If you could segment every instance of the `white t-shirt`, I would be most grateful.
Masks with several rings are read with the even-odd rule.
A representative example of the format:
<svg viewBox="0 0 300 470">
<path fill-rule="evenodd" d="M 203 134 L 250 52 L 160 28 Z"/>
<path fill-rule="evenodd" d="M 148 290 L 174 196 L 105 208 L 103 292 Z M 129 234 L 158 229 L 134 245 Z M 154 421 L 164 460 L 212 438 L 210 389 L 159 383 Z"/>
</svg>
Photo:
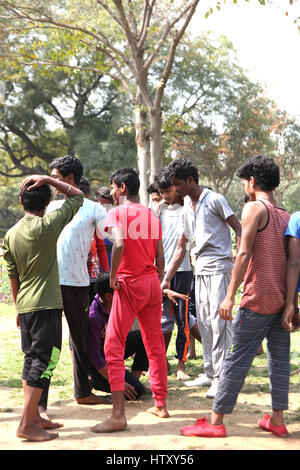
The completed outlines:
<svg viewBox="0 0 300 470">
<path fill-rule="evenodd" d="M 168 205 L 166 204 L 161 207 L 159 217 L 161 222 L 162 232 L 162 238 L 165 260 L 165 271 L 168 271 L 170 263 L 176 250 L 179 236 L 178 229 L 181 214 L 184 209 L 184 207 L 178 204 L 172 205 Z M 191 271 L 192 269 L 190 261 L 190 253 L 188 249 L 180 266 L 177 271 Z"/>
<path fill-rule="evenodd" d="M 225 197 L 219 194 L 205 188 L 200 196 L 196 206 L 195 213 L 192 207 L 192 202 L 184 206 L 184 210 L 181 214 L 179 226 L 179 234 L 183 234 L 187 240 L 196 242 L 194 251 L 196 259 L 195 270 L 195 275 L 204 275 L 216 273 L 223 273 L 230 272 L 233 266 L 232 243 L 230 228 L 226 221 L 228 217 L 234 214 Z"/>
<path fill-rule="evenodd" d="M 90 282 L 87 266 L 87 260 L 95 230 L 96 229 L 99 236 L 99 231 L 103 234 L 104 221 L 106 216 L 106 211 L 100 204 L 85 198 L 82 206 L 73 218 L 70 223 L 65 226 L 58 239 L 57 246 L 57 253 L 59 272 L 60 284 L 64 285 L 80 287 L 89 286 Z M 64 199 L 60 200 L 51 201 L 47 208 L 47 212 L 51 212 L 55 210 L 64 203 Z"/>
</svg>

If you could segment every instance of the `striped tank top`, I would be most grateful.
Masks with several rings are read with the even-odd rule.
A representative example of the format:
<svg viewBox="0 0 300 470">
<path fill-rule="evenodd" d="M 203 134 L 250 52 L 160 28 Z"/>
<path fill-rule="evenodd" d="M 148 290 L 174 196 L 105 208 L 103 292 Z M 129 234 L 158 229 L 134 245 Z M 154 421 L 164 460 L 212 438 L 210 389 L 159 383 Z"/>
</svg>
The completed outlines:
<svg viewBox="0 0 300 470">
<path fill-rule="evenodd" d="M 252 254 L 244 280 L 243 294 L 240 306 L 262 314 L 274 314 L 279 312 L 284 308 L 286 296 L 287 268 L 287 260 L 288 254 L 285 233 L 289 221 L 290 215 L 286 211 L 275 206 L 268 201 L 258 200 L 265 205 L 268 215 L 268 219 L 266 225 L 257 232 Z"/>
</svg>

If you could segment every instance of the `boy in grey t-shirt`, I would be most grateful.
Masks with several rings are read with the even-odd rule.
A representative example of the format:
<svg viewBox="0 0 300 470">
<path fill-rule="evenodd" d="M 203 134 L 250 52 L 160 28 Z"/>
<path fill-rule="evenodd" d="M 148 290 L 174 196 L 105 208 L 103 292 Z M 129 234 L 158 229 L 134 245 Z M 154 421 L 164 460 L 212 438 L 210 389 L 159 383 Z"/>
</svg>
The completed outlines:
<svg viewBox="0 0 300 470">
<path fill-rule="evenodd" d="M 186 385 L 200 385 L 211 386 L 206 396 L 213 398 L 216 393 L 220 374 L 225 354 L 230 344 L 231 336 L 231 324 L 219 318 L 219 306 L 225 297 L 230 278 L 233 265 L 233 260 L 231 246 L 231 235 L 229 226 L 235 231 L 238 243 L 241 231 L 240 223 L 223 196 L 203 187 L 198 184 L 198 171 L 189 161 L 180 159 L 173 162 L 167 167 L 167 175 L 175 186 L 177 193 L 182 197 L 188 195 L 191 201 L 186 205 L 181 217 L 178 245 L 172 261 L 164 280 L 163 286 L 167 287 L 181 261 L 185 255 L 187 242 L 193 237 L 196 243 L 195 290 L 195 295 L 197 318 L 203 346 L 204 374 L 194 381 L 186 382 Z"/>
<path fill-rule="evenodd" d="M 178 305 L 174 305 L 167 297 L 164 297 L 162 307 L 162 329 L 167 349 L 171 339 L 175 321 L 177 325 L 176 352 L 176 358 L 178 359 L 177 372 L 177 378 L 180 380 L 186 380 L 190 378 L 185 371 L 185 364 L 187 360 L 187 355 L 189 343 L 189 333 L 192 328 L 197 329 L 198 337 L 200 337 L 196 322 L 190 323 L 188 307 L 188 302 L 181 300 L 178 301 Z M 154 179 L 158 189 L 166 204 L 160 207 L 160 212 L 159 217 L 161 222 L 162 232 L 162 238 L 165 260 L 165 272 L 168 271 L 169 266 L 177 247 L 178 237 L 178 228 L 180 217 L 184 208 L 182 199 L 175 191 L 174 187 L 169 180 L 165 178 L 164 172 L 162 169 Z M 188 249 L 171 282 L 172 289 L 183 294 L 188 295 L 190 291 L 192 276 L 193 277 L 189 250 Z"/>
</svg>

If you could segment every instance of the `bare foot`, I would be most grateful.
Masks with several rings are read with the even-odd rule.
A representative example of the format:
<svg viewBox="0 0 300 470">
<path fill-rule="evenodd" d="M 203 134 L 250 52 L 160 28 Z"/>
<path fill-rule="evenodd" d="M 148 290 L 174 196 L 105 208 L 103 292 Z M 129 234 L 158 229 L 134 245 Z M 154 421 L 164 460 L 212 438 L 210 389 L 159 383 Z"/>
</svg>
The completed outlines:
<svg viewBox="0 0 300 470">
<path fill-rule="evenodd" d="M 156 406 L 154 407 L 149 409 L 148 412 L 157 416 L 161 418 L 168 418 L 169 416 L 169 414 L 165 406 L 161 407 L 156 407 Z"/>
<path fill-rule="evenodd" d="M 177 370 L 177 379 L 180 380 L 187 380 L 191 377 L 183 370 Z"/>
<path fill-rule="evenodd" d="M 116 418 L 111 417 L 109 418 L 103 422 L 98 424 L 91 428 L 91 431 L 95 433 L 107 433 L 121 431 L 126 429 L 127 427 L 127 423 L 125 418 L 120 418 L 118 419 Z"/>
<path fill-rule="evenodd" d="M 103 397 L 92 394 L 89 395 L 85 397 L 76 398 L 75 401 L 76 399 L 77 404 L 88 405 L 107 404 L 112 404 L 112 401 L 110 397 Z"/>
<path fill-rule="evenodd" d="M 197 358 L 196 353 L 188 353 L 187 356 L 187 360 L 195 360 Z"/>
<path fill-rule="evenodd" d="M 44 429 L 55 429 L 63 427 L 64 425 L 60 423 L 54 422 L 51 420 L 48 414 L 46 409 L 42 407 L 38 407 L 38 413 L 36 417 L 35 422 L 36 426 L 37 426 Z"/>
<path fill-rule="evenodd" d="M 41 442 L 44 441 L 52 440 L 58 437 L 58 433 L 50 433 L 39 427 L 35 425 L 28 427 L 20 425 L 16 433 L 17 437 L 25 439 L 31 441 Z"/>
</svg>

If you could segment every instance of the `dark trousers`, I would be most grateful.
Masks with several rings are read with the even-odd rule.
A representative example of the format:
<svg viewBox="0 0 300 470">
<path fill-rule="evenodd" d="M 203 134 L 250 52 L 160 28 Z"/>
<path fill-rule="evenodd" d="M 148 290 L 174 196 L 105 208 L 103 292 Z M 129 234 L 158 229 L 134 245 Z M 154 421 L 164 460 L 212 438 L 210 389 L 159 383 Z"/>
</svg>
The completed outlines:
<svg viewBox="0 0 300 470">
<path fill-rule="evenodd" d="M 178 329 L 176 341 L 176 358 L 186 363 L 187 358 L 187 352 L 189 344 L 189 301 L 178 300 L 178 306 L 174 305 L 167 297 L 163 297 L 162 314 L 162 330 L 164 334 L 173 331 L 174 323 L 175 321 Z M 190 291 L 193 274 L 192 271 L 178 271 L 173 277 L 170 288 L 176 292 L 188 295 Z"/>
<path fill-rule="evenodd" d="M 68 324 L 70 335 L 70 349 L 72 350 L 73 366 L 74 390 L 74 398 L 85 397 L 91 393 L 91 386 L 88 377 L 92 366 L 88 357 L 87 350 L 87 337 L 89 318 L 89 286 L 84 287 L 64 286 L 62 284 L 61 289 L 63 299 L 64 311 Z M 45 384 L 39 405 L 47 409 L 47 405 L 49 388 L 49 383 Z"/>
<path fill-rule="evenodd" d="M 65 286 L 61 286 L 65 316 L 67 320 L 69 328 L 73 362 L 74 394 L 75 398 L 85 397 L 91 393 L 91 387 L 88 378 L 91 369 L 91 365 L 87 351 L 87 338 L 89 318 L 89 286 L 83 287 Z"/>
<path fill-rule="evenodd" d="M 140 330 L 129 331 L 125 345 L 125 349 L 124 360 L 134 355 L 134 358 L 132 366 L 132 370 L 141 371 L 148 371 L 148 360 L 144 345 L 142 339 Z M 107 393 L 111 393 L 109 382 L 92 366 L 91 376 L 92 382 L 94 389 L 102 391 Z M 127 370 L 125 372 L 125 381 L 134 387 L 138 398 L 144 393 L 144 386 L 136 376 Z"/>
<path fill-rule="evenodd" d="M 22 375 L 22 379 L 26 381 L 27 385 L 37 388 L 43 389 L 47 386 L 59 359 L 62 337 L 62 314 L 61 310 L 42 310 L 18 315 L 19 319 L 21 332 L 21 343 L 24 356 L 24 363 Z"/>
</svg>

